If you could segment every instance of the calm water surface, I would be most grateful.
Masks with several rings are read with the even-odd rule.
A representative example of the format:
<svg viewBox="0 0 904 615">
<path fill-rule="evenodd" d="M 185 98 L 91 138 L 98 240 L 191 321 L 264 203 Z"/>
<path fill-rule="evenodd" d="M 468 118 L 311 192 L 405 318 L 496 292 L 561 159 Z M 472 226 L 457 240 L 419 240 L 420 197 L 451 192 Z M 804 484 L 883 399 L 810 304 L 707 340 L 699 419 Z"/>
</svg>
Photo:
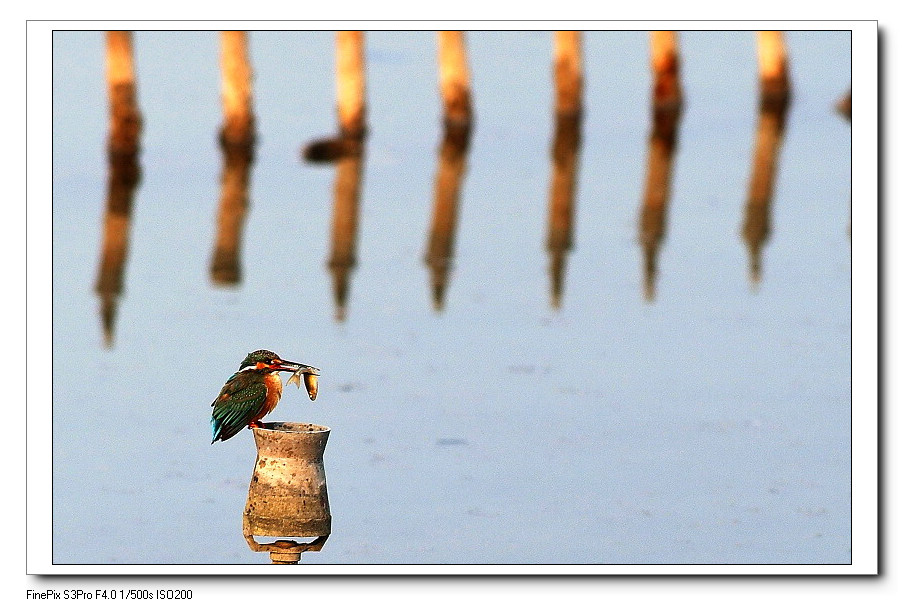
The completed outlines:
<svg viewBox="0 0 904 615">
<path fill-rule="evenodd" d="M 686 105 L 680 124 L 653 298 L 648 297 L 639 234 L 651 126 L 646 32 L 595 32 L 585 35 L 586 109 L 578 158 L 572 250 L 567 253 L 560 306 L 553 307 L 547 237 L 553 131 L 549 32 L 475 32 L 468 35 L 476 120 L 461 185 L 453 260 L 441 310 L 433 306 L 430 271 L 425 263 L 442 135 L 433 32 L 367 34 L 369 135 L 362 167 L 355 266 L 349 273 L 344 319 L 339 319 L 329 267 L 335 166 L 303 163 L 299 148 L 336 130 L 332 32 L 255 32 L 250 37 L 259 136 L 242 239 L 240 284 L 224 288 L 210 279 L 223 160 L 215 138 L 220 121 L 219 37 L 214 32 L 138 32 L 134 37 L 139 105 L 144 116 L 140 182 L 133 196 L 123 286 L 108 340 L 95 287 L 101 255 L 107 182 L 107 109 L 102 32 L 54 33 L 53 308 L 53 562 L 59 564 L 195 564 L 265 563 L 266 555 L 250 552 L 241 534 L 241 516 L 256 453 L 250 431 L 211 447 L 208 405 L 248 351 L 263 347 L 324 370 L 316 403 L 291 387 L 272 418 L 328 425 L 332 430 L 325 457 L 334 532 L 321 552 L 303 557 L 308 564 L 391 563 L 850 563 L 851 378 L 850 127 L 832 108 L 850 84 L 850 35 L 846 32 L 792 32 L 787 35 L 794 92 L 778 154 L 771 221 L 758 284 L 751 282 L 748 249 L 742 234 L 758 125 L 755 37 L 749 32 L 687 32 L 680 35 Z"/>
</svg>

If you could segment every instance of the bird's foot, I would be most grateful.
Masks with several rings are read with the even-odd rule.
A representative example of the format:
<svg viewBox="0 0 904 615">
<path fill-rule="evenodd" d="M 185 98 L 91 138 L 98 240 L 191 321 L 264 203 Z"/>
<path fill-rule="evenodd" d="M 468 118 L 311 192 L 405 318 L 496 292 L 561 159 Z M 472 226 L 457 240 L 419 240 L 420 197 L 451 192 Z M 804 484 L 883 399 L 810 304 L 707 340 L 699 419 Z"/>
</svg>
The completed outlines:
<svg viewBox="0 0 904 615">
<path fill-rule="evenodd" d="M 249 429 L 257 428 L 261 428 L 263 424 L 259 421 L 253 421 L 249 423 L 248 428 Z"/>
</svg>

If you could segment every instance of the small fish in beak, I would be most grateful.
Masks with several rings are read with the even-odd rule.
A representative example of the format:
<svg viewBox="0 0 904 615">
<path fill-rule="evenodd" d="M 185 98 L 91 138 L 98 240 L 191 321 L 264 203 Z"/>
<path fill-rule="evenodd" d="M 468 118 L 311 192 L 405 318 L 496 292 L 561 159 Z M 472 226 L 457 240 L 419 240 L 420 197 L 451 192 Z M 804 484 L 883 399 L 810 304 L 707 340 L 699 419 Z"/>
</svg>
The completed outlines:
<svg viewBox="0 0 904 615">
<path fill-rule="evenodd" d="M 318 378 L 320 369 L 305 365 L 300 365 L 287 380 L 287 384 L 295 383 L 299 389 L 301 385 L 301 380 L 303 376 L 306 389 L 311 400 L 314 401 L 316 398 L 318 390 Z"/>
</svg>

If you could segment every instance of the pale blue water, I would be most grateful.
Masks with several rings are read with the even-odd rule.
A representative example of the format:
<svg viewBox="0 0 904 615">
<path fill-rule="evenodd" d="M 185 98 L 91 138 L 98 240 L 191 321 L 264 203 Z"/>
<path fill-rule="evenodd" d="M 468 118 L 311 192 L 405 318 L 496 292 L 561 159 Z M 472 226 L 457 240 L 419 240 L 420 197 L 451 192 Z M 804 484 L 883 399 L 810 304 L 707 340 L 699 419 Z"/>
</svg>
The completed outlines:
<svg viewBox="0 0 904 615">
<path fill-rule="evenodd" d="M 595 32 L 585 35 L 586 109 L 579 163 L 573 251 L 569 254 L 563 303 L 558 312 L 550 306 L 546 233 L 553 134 L 550 32 L 475 32 L 468 35 L 476 120 L 462 191 L 453 269 L 443 313 L 433 311 L 425 255 L 441 130 L 434 33 L 375 32 L 367 35 L 369 126 L 361 194 L 357 256 L 345 322 L 337 322 L 328 268 L 335 168 L 301 163 L 300 147 L 336 129 L 331 32 L 256 32 L 250 35 L 259 136 L 243 242 L 243 284 L 232 290 L 212 285 L 209 275 L 220 189 L 218 33 L 209 32 L 140 32 L 135 35 L 138 97 L 145 124 L 125 276 L 112 348 L 105 348 L 95 287 L 106 189 L 106 99 L 102 32 L 54 33 L 53 308 L 53 561 L 58 564 L 155 563 L 264 563 L 241 537 L 241 517 L 255 455 L 250 431 L 216 446 L 209 445 L 209 404 L 248 351 L 263 347 L 323 369 L 320 398 L 313 404 L 292 386 L 272 417 L 331 426 L 325 458 L 334 531 L 321 553 L 305 555 L 304 563 L 850 563 L 850 467 L 851 386 L 850 127 L 832 108 L 850 84 L 850 38 L 848 32 L 792 32 L 787 35 L 794 93 L 785 128 L 760 287 L 752 291 L 742 228 L 757 120 L 756 42 L 751 32 L 688 32 L 680 34 L 686 107 L 681 121 L 655 302 L 645 302 L 637 227 L 646 171 L 649 112 L 648 40 L 645 32 Z"/>
</svg>

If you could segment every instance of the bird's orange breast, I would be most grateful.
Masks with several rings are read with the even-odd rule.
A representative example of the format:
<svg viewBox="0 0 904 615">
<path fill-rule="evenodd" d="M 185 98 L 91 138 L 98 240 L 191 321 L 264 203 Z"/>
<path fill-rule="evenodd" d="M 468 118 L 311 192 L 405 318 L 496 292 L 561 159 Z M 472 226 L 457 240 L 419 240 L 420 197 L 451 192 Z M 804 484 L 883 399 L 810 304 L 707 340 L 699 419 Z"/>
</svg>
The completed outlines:
<svg viewBox="0 0 904 615">
<path fill-rule="evenodd" d="M 265 377 L 265 381 L 267 392 L 260 414 L 255 420 L 259 420 L 271 412 L 276 406 L 280 400 L 282 392 L 282 381 L 278 374 L 274 373 L 270 373 Z"/>
</svg>

